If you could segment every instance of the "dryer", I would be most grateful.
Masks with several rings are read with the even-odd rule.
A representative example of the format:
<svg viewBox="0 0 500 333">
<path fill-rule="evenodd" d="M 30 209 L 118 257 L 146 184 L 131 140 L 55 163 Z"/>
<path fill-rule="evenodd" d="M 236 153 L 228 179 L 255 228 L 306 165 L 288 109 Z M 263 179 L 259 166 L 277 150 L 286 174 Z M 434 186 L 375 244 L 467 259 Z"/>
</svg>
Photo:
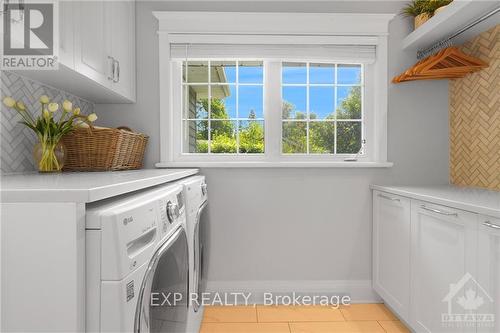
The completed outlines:
<svg viewBox="0 0 500 333">
<path fill-rule="evenodd" d="M 187 320 L 187 306 L 189 282 L 188 275 L 188 247 L 186 229 L 185 203 L 182 185 L 163 185 L 137 194 L 90 205 L 86 220 L 86 332 L 185 332 Z"/>
<path fill-rule="evenodd" d="M 204 273 L 206 269 L 206 246 L 204 234 L 207 226 L 203 214 L 208 202 L 208 189 L 204 176 L 193 176 L 179 182 L 184 186 L 184 192 L 186 200 L 186 221 L 189 251 L 189 266 L 190 286 L 189 290 L 190 296 L 187 332 L 192 333 L 197 333 L 200 327 L 203 315 L 203 308 L 201 305 L 201 294 L 205 289 L 205 282 Z"/>
</svg>

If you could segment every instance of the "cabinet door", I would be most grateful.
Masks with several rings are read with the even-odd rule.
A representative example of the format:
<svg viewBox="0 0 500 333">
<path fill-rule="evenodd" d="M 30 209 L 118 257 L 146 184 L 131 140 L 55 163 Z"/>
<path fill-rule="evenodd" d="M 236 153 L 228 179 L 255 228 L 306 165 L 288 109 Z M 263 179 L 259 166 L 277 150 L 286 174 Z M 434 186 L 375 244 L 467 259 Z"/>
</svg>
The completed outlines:
<svg viewBox="0 0 500 333">
<path fill-rule="evenodd" d="M 412 200 L 411 205 L 411 222 L 412 226 L 411 235 L 412 242 L 411 249 L 411 304 L 410 321 L 412 328 L 419 332 L 475 332 L 474 323 L 471 328 L 465 323 L 447 322 L 447 314 L 455 314 L 472 313 L 459 305 L 460 298 L 465 295 L 467 287 L 464 283 L 473 282 L 467 277 L 475 275 L 475 266 L 477 226 L 477 215 L 475 214 L 429 203 Z"/>
<path fill-rule="evenodd" d="M 373 200 L 373 281 L 374 289 L 397 314 L 404 319 L 408 320 L 409 307 L 410 267 L 410 217 L 411 211 L 410 199 L 383 192 L 374 191 Z"/>
<path fill-rule="evenodd" d="M 74 69 L 74 2 L 70 1 L 59 1 L 59 63 L 69 68 Z"/>
<path fill-rule="evenodd" d="M 484 216 L 480 216 L 479 220 L 478 249 L 478 296 L 483 298 L 484 303 L 477 309 L 477 313 L 483 315 L 482 319 L 478 319 L 478 327 L 477 331 L 483 333 L 496 333 L 500 332 L 500 243 L 500 219 Z"/>
<path fill-rule="evenodd" d="M 114 1 L 109 3 L 111 9 L 108 13 L 108 17 L 106 21 L 107 26 L 107 30 L 110 36 L 111 51 L 111 55 L 115 60 L 115 73 L 112 86 L 112 89 L 119 94 L 133 100 L 135 99 L 135 2 L 130 1 Z"/>
<path fill-rule="evenodd" d="M 75 68 L 77 72 L 104 86 L 109 86 L 111 82 L 111 62 L 108 56 L 110 51 L 109 36 L 106 32 L 106 15 L 109 10 L 107 2 L 103 1 L 79 1 L 74 3 L 77 15 L 75 15 L 77 24 L 75 24 Z"/>
</svg>

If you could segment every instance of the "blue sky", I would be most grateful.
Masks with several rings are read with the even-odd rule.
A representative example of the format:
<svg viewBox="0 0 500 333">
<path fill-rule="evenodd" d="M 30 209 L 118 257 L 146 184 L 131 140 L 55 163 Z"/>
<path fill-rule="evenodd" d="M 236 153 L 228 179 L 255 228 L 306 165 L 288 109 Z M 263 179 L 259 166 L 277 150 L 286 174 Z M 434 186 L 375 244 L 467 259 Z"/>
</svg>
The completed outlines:
<svg viewBox="0 0 500 333">
<path fill-rule="evenodd" d="M 353 84 L 360 84 L 361 69 L 360 65 L 338 65 L 336 75 L 339 86 L 335 87 L 335 65 L 318 65 L 310 64 L 309 80 L 311 84 L 326 84 L 332 86 L 311 86 L 309 92 L 310 112 L 316 114 L 318 118 L 325 118 L 334 112 L 335 106 L 335 88 L 337 95 L 337 106 L 348 96 Z M 238 66 L 239 77 L 238 96 L 239 118 L 247 118 L 253 109 L 257 118 L 263 118 L 263 66 Z M 295 111 L 306 112 L 307 90 L 306 86 L 287 86 L 287 84 L 306 84 L 307 80 L 306 67 L 299 64 L 283 64 L 282 77 L 283 88 L 282 93 L 283 99 L 295 105 Z M 236 70 L 235 65 L 224 67 L 226 80 L 229 84 L 230 94 L 224 100 L 229 118 L 236 118 L 236 76 Z"/>
<path fill-rule="evenodd" d="M 335 89 L 337 89 L 337 106 L 348 96 L 352 86 L 347 86 L 353 84 L 360 84 L 361 68 L 359 65 L 338 65 L 337 72 L 337 84 L 346 86 L 342 86 L 334 87 L 335 81 L 335 66 L 331 65 L 318 65 L 310 64 L 309 77 L 310 84 L 324 84 L 333 86 L 311 86 L 309 92 L 309 109 L 311 113 L 315 113 L 319 119 L 324 119 L 335 111 Z M 307 90 L 306 86 L 285 86 L 288 84 L 307 84 L 307 68 L 298 64 L 283 64 L 282 77 L 283 88 L 282 93 L 283 99 L 295 105 L 295 111 L 306 112 Z M 293 119 L 294 115 L 292 112 L 291 116 Z"/>
<path fill-rule="evenodd" d="M 245 85 L 238 85 L 238 102 L 239 118 L 247 118 L 252 110 L 255 112 L 257 118 L 263 118 L 263 68 L 259 66 L 239 66 L 239 83 Z M 236 86 L 231 84 L 229 85 L 230 95 L 224 99 L 226 110 L 230 118 L 236 118 Z M 236 83 L 236 70 L 234 66 L 230 67 L 229 66 L 224 68 L 227 83 Z"/>
</svg>

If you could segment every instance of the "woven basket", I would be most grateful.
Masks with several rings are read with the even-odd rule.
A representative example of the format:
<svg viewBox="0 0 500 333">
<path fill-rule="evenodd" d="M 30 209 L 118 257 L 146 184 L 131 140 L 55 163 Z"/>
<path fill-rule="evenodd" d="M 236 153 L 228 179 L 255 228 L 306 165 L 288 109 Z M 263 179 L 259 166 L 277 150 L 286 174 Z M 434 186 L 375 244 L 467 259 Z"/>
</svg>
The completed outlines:
<svg viewBox="0 0 500 333">
<path fill-rule="evenodd" d="M 79 128 L 74 130 L 69 134 L 64 136 L 62 140 L 66 148 L 66 158 L 63 170 L 68 171 L 96 171 L 129 170 L 138 169 L 142 168 L 145 149 L 148 139 L 146 135 L 140 133 L 136 133 L 125 127 L 120 127 L 115 129 L 107 128 L 98 128 L 91 127 L 87 128 Z"/>
</svg>

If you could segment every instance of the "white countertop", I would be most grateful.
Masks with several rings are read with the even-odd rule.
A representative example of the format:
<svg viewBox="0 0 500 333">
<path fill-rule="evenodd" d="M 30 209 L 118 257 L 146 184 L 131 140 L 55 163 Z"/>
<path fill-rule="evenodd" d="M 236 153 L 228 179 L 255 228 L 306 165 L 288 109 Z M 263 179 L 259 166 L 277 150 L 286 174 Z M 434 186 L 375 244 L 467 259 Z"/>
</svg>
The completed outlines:
<svg viewBox="0 0 500 333">
<path fill-rule="evenodd" d="M 372 189 L 412 198 L 419 200 L 431 202 L 444 205 L 455 208 L 500 218 L 500 191 L 496 191 L 469 187 L 460 187 L 451 185 L 433 186 L 391 186 L 371 185 Z"/>
<path fill-rule="evenodd" d="M 96 201 L 157 185 L 177 180 L 198 173 L 198 169 L 147 169 L 143 170 L 106 172 L 77 172 L 50 174 L 30 173 L 3 175 L 0 178 L 1 202 L 70 202 L 87 203 Z"/>
</svg>

